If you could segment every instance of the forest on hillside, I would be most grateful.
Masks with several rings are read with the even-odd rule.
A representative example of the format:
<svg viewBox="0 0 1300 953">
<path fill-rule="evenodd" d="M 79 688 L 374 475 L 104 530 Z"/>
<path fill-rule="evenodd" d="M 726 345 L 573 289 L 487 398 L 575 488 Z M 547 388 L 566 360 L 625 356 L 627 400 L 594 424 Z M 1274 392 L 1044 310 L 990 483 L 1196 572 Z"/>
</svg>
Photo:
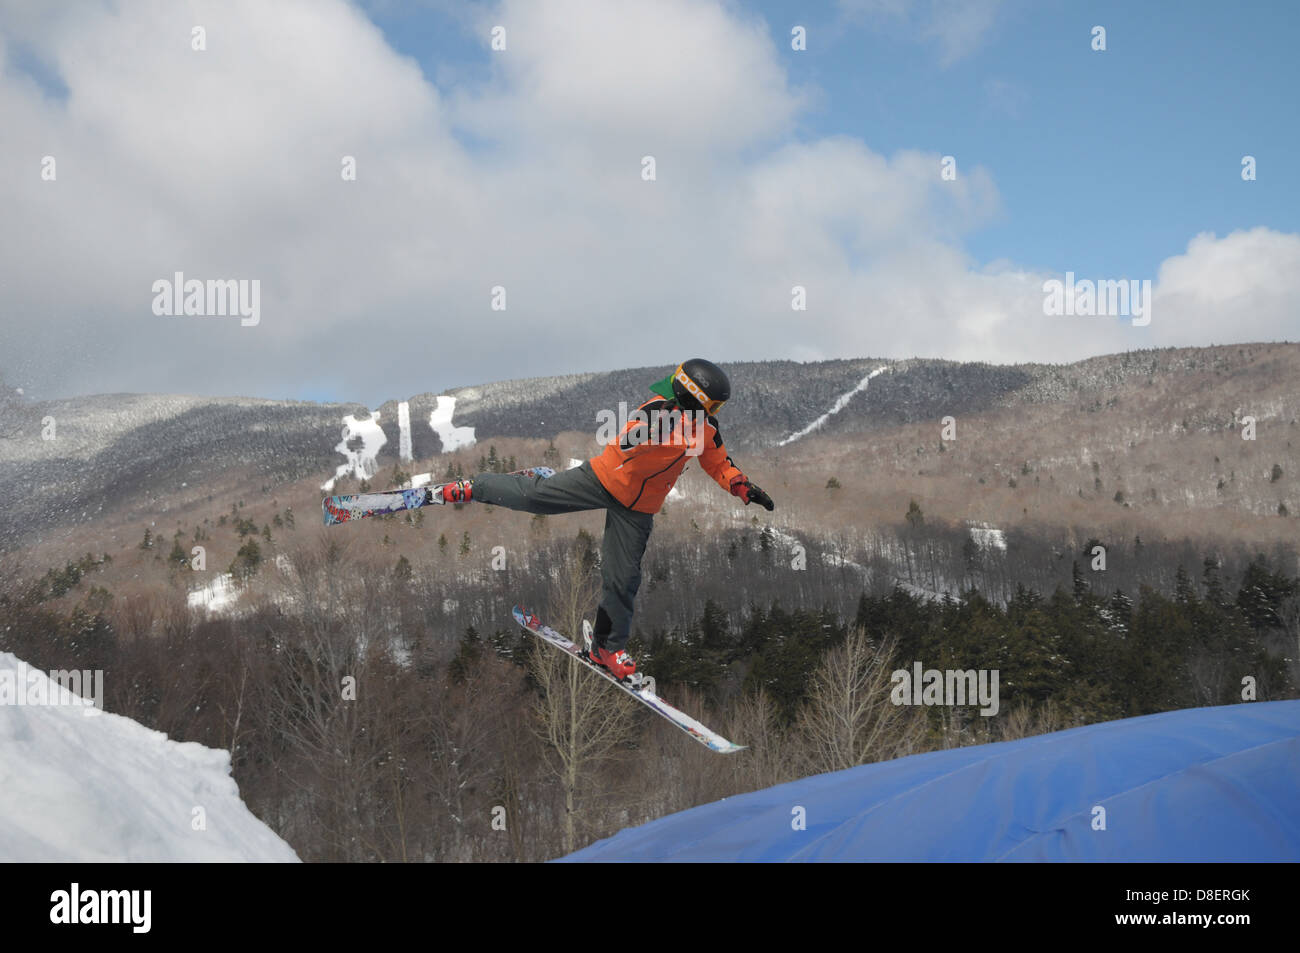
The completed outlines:
<svg viewBox="0 0 1300 953">
<path fill-rule="evenodd" d="M 328 535 L 295 540 L 291 527 L 276 527 L 276 548 L 293 568 L 286 573 L 254 554 L 256 525 L 245 525 L 242 572 L 263 586 L 237 613 L 207 614 L 164 588 L 117 595 L 95 582 L 109 559 L 90 555 L 39 576 L 0 573 L 0 647 L 39 668 L 105 670 L 106 707 L 178 739 L 231 750 L 235 780 L 248 804 L 307 860 L 545 860 L 666 813 L 799 777 L 928 750 L 997 740 L 1170 709 L 1296 697 L 1300 648 L 1300 585 L 1293 551 L 1199 550 L 1191 542 L 1090 541 L 1075 552 L 1050 535 L 1009 534 L 1004 549 L 973 544 L 969 531 L 912 520 L 873 541 L 799 540 L 756 526 L 709 537 L 679 532 L 648 559 L 631 650 L 668 699 L 751 749 L 726 758 L 707 751 L 515 626 L 510 604 L 524 601 L 566 633 L 592 614 L 599 589 L 598 545 L 590 533 L 537 538 L 525 558 L 498 572 L 468 560 L 469 539 L 452 540 L 423 565 L 400 556 L 384 568 Z M 897 705 L 891 699 L 893 671 L 924 669 L 999 671 L 999 712 L 985 717 L 976 705 Z M 1097 546 L 1109 547 L 1105 570 L 1095 570 Z M 177 823 L 188 823 L 191 806 L 178 804 Z"/>
</svg>

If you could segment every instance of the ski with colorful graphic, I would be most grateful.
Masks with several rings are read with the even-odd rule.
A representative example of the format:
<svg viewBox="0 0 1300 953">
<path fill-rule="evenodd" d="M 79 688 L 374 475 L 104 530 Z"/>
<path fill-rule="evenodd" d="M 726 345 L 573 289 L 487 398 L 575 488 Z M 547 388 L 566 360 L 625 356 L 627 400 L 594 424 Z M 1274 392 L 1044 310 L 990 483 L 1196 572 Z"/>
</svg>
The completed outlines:
<svg viewBox="0 0 1300 953">
<path fill-rule="evenodd" d="M 388 515 L 429 505 L 442 505 L 444 501 L 439 491 L 446 483 L 414 488 L 325 497 L 322 503 L 324 524 L 328 526 L 368 517 Z M 538 466 L 512 471 L 516 475 L 550 477 L 556 473 L 551 467 Z"/>
<path fill-rule="evenodd" d="M 535 614 L 517 606 L 512 610 L 516 621 L 539 638 L 567 653 L 580 663 L 604 677 L 607 681 L 637 700 L 684 731 L 711 750 L 721 753 L 733 753 L 745 749 L 745 746 L 737 745 L 667 703 L 655 693 L 653 679 L 643 677 L 636 685 L 618 681 L 604 668 L 590 661 L 579 646 L 543 623 Z"/>
</svg>

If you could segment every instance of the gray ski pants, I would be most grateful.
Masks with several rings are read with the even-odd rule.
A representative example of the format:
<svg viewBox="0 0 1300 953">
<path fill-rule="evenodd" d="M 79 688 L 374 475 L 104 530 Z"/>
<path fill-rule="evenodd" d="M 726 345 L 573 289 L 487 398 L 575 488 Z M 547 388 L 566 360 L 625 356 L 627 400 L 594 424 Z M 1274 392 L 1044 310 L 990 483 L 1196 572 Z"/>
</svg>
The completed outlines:
<svg viewBox="0 0 1300 953">
<path fill-rule="evenodd" d="M 549 515 L 604 508 L 606 516 L 601 549 L 601 563 L 603 590 L 600 605 L 605 619 L 598 612 L 596 632 L 608 627 L 609 631 L 604 640 L 606 648 L 611 651 L 623 650 L 628 640 L 635 597 L 642 579 L 641 562 L 653 524 L 653 516 L 626 508 L 603 487 L 587 460 L 579 467 L 560 472 L 549 478 L 493 473 L 480 473 L 472 480 L 472 500 L 536 514 Z"/>
</svg>

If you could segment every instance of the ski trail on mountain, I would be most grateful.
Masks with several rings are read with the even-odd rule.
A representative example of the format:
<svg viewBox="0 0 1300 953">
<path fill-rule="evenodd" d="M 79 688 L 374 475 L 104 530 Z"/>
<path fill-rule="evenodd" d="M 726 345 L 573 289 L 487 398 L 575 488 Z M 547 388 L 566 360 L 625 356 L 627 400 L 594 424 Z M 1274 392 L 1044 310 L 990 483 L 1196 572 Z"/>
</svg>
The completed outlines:
<svg viewBox="0 0 1300 953">
<path fill-rule="evenodd" d="M 442 452 L 446 453 L 460 449 L 474 446 L 476 442 L 474 427 L 464 427 L 455 425 L 452 421 L 457 398 L 440 394 L 436 399 L 436 408 L 430 413 L 429 424 L 442 442 Z"/>
<path fill-rule="evenodd" d="M 813 432 L 823 426 L 834 415 L 841 411 L 855 395 L 866 390 L 870 381 L 883 372 L 890 369 L 890 365 L 882 365 L 871 372 L 866 376 L 850 391 L 840 396 L 834 403 L 829 411 L 818 418 L 801 430 L 779 442 L 776 446 L 784 446 Z"/>
</svg>

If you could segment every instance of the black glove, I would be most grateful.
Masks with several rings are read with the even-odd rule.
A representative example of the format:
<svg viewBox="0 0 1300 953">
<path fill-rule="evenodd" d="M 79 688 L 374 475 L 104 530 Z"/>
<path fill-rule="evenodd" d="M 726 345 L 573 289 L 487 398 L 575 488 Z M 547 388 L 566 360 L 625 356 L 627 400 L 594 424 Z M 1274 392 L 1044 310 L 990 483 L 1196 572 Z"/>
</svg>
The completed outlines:
<svg viewBox="0 0 1300 953">
<path fill-rule="evenodd" d="M 751 502 L 756 503 L 764 507 L 769 512 L 774 510 L 774 503 L 768 494 L 755 484 L 750 483 L 748 486 L 748 492 L 745 498 L 747 504 Z"/>
</svg>

